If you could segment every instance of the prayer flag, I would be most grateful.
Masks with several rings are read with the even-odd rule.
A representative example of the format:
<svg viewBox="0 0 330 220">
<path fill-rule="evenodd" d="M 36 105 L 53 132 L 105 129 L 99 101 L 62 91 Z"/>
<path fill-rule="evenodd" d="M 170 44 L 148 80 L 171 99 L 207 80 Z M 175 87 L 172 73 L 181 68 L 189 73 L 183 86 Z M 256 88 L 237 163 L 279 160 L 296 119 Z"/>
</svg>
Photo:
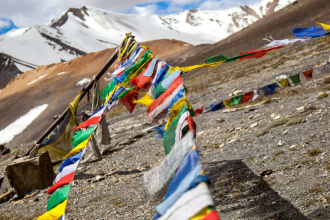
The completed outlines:
<svg viewBox="0 0 330 220">
<path fill-rule="evenodd" d="M 63 202 L 68 198 L 71 186 L 71 184 L 67 185 L 58 190 L 52 195 L 48 201 L 47 207 L 47 211 L 49 211 L 54 208 L 59 204 Z"/>
<path fill-rule="evenodd" d="M 80 159 L 82 155 L 82 152 L 80 152 L 80 153 L 73 156 L 69 158 L 66 158 L 64 162 L 56 169 L 60 172 L 64 169 L 63 168 L 74 163 Z"/>
<path fill-rule="evenodd" d="M 79 163 L 79 161 L 77 161 L 77 162 L 71 165 L 65 167 L 55 178 L 53 182 L 53 186 L 54 185 L 58 182 L 65 176 L 76 171 L 76 169 Z"/>
<path fill-rule="evenodd" d="M 244 93 L 239 104 L 242 104 L 252 101 L 254 93 L 253 91 L 249 91 L 249 92 Z"/>
<path fill-rule="evenodd" d="M 75 172 L 73 172 L 69 174 L 64 176 L 55 184 L 47 190 L 48 195 L 49 194 L 52 194 L 59 188 L 65 185 L 66 185 L 70 184 L 73 180 Z"/>
<path fill-rule="evenodd" d="M 161 119 L 166 117 L 167 110 L 169 105 L 170 105 L 171 101 L 176 95 L 183 87 L 182 77 L 183 76 L 179 75 L 168 88 L 168 89 L 157 98 L 152 103 L 148 108 L 147 112 L 147 116 L 149 120 L 149 122 L 154 123 L 158 122 Z"/>
<path fill-rule="evenodd" d="M 202 182 L 196 187 L 183 194 L 166 212 L 164 215 L 159 218 L 159 220 L 167 220 L 188 219 L 194 216 L 204 208 L 208 206 L 213 206 L 214 204 L 212 197 L 210 193 L 206 184 Z"/>
<path fill-rule="evenodd" d="M 212 104 L 210 107 L 212 111 L 215 111 L 220 110 L 226 107 L 224 103 L 222 102 L 217 102 L 219 103 Z"/>
<path fill-rule="evenodd" d="M 323 36 L 329 33 L 327 32 L 329 31 L 324 30 L 323 27 L 318 26 L 314 26 L 310 28 L 296 28 L 292 29 L 292 33 L 297 37 L 313 37 L 311 38 Z"/>
<path fill-rule="evenodd" d="M 87 120 L 82 123 L 77 127 L 76 127 L 72 129 L 77 129 L 84 128 L 91 125 L 96 124 L 102 119 L 103 114 L 106 109 L 106 107 L 108 106 L 104 105 L 102 106 L 94 112 L 92 116 Z"/>
<path fill-rule="evenodd" d="M 197 161 L 199 161 L 199 157 L 197 149 L 193 150 L 188 155 L 184 157 L 179 166 L 169 186 L 169 188 L 164 198 L 164 201 L 156 207 L 156 209 L 160 215 L 164 215 L 167 210 L 189 189 L 190 184 L 197 176 L 201 174 L 201 164 Z"/>
<path fill-rule="evenodd" d="M 156 66 L 159 60 L 156 56 L 155 58 L 152 59 L 152 60 L 148 65 L 143 71 L 143 72 L 136 77 L 131 79 L 131 84 L 136 87 L 139 88 L 147 88 L 149 87 L 155 73 L 157 71 Z"/>
<path fill-rule="evenodd" d="M 240 55 L 249 54 L 249 55 L 239 58 L 240 62 L 242 60 L 244 60 L 252 58 L 260 58 L 266 55 L 269 51 L 282 48 L 284 46 L 279 46 L 275 47 L 267 49 L 260 50 L 256 51 L 252 51 L 240 53 Z"/>
<path fill-rule="evenodd" d="M 87 139 L 88 139 L 89 136 L 92 135 L 96 127 L 97 126 L 93 127 L 92 127 L 85 130 L 75 132 L 75 136 L 74 134 L 72 144 L 73 145 L 73 149 L 79 145 L 79 144 L 83 142 Z"/>
<path fill-rule="evenodd" d="M 197 116 L 201 114 L 202 112 L 203 114 L 203 107 L 199 108 L 194 110 L 195 114 L 195 116 Z"/>
<path fill-rule="evenodd" d="M 126 94 L 122 97 L 119 97 L 119 103 L 125 106 L 126 109 L 131 113 L 132 113 L 136 105 L 135 101 L 138 99 L 139 91 L 138 89 L 134 89 L 132 90 L 131 90 Z"/>
<path fill-rule="evenodd" d="M 66 199 L 65 201 L 58 205 L 56 207 L 49 211 L 37 218 L 37 220 L 57 220 L 63 216 L 64 215 L 67 201 Z"/>
<path fill-rule="evenodd" d="M 304 72 L 301 73 L 305 76 L 306 79 L 312 79 L 313 69 L 309 69 L 311 70 L 308 70 Z"/>
<path fill-rule="evenodd" d="M 84 147 L 86 147 L 91 137 L 90 135 L 89 138 L 81 143 L 67 154 L 63 159 L 63 160 L 69 158 L 67 157 L 71 157 L 79 153 L 83 150 Z"/>
<path fill-rule="evenodd" d="M 241 94 L 242 95 L 238 95 L 232 98 L 231 97 L 231 102 L 230 106 L 238 105 L 239 104 L 241 100 L 243 95 Z"/>
<path fill-rule="evenodd" d="M 220 217 L 219 217 L 217 212 L 214 210 L 212 211 L 208 214 L 202 219 L 200 220 L 220 220 Z"/>
<path fill-rule="evenodd" d="M 228 99 L 223 101 L 223 103 L 226 107 L 227 109 L 231 104 L 231 98 Z"/>
<path fill-rule="evenodd" d="M 152 97 L 154 97 L 156 99 L 162 95 L 179 76 L 181 76 L 182 72 L 181 70 L 177 70 L 169 75 L 164 79 L 153 89 L 151 93 L 152 93 Z"/>
<path fill-rule="evenodd" d="M 281 79 L 279 82 L 282 86 L 283 87 L 289 87 L 290 85 L 289 81 L 286 77 L 285 79 Z"/>
<path fill-rule="evenodd" d="M 298 74 L 291 76 L 290 77 L 290 78 L 294 84 L 295 86 L 300 85 L 301 85 L 300 75 L 298 72 Z"/>
<path fill-rule="evenodd" d="M 262 96 L 260 89 L 256 89 L 258 90 L 253 90 L 253 97 L 252 101 L 256 100 L 257 99 Z"/>
<path fill-rule="evenodd" d="M 268 85 L 264 87 L 267 91 L 268 93 L 268 95 L 273 94 L 275 92 L 276 88 L 278 88 L 279 87 L 277 83 L 273 83 L 273 84 Z M 265 96 L 267 96 L 266 94 Z"/>
</svg>

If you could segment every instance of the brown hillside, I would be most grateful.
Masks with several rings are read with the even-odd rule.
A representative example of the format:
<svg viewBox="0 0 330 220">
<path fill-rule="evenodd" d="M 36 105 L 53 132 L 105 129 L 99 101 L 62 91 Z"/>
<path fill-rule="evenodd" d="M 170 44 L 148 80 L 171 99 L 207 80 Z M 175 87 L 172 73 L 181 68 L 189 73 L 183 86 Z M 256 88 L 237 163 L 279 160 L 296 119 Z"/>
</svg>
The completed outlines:
<svg viewBox="0 0 330 220">
<path fill-rule="evenodd" d="M 91 78 L 102 66 L 115 50 L 113 49 L 109 49 L 98 52 L 91 53 L 67 62 L 38 67 L 19 76 L 11 81 L 0 93 L 0 111 L 2 114 L 0 121 L 0 131 L 36 106 L 44 104 L 49 104 L 48 108 L 35 120 L 30 125 L 25 131 L 15 137 L 7 146 L 13 148 L 18 148 L 23 143 L 34 141 L 53 120 L 53 116 L 59 114 L 67 107 L 69 103 L 81 90 L 82 86 L 76 86 L 76 83 L 83 78 Z M 184 42 L 173 40 L 165 40 L 149 41 L 140 44 L 147 46 L 156 56 L 160 57 L 184 50 L 193 46 Z M 104 88 L 108 82 L 104 81 L 102 77 L 101 84 L 101 88 Z M 29 85 L 27 85 L 41 76 L 45 77 Z M 114 66 L 112 66 L 109 71 L 113 70 Z M 63 72 L 66 74 L 56 75 Z"/>
</svg>

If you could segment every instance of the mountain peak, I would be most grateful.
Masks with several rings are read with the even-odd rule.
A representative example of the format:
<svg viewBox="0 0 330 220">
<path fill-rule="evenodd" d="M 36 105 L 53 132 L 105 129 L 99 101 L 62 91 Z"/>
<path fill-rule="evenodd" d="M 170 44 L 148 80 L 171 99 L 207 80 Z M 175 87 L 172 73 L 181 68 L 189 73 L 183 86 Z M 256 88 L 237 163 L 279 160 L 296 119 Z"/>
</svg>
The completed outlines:
<svg viewBox="0 0 330 220">
<path fill-rule="evenodd" d="M 84 6 L 80 8 L 69 8 L 61 17 L 57 19 L 53 19 L 49 25 L 50 27 L 54 28 L 58 28 L 64 25 L 67 21 L 69 17 L 68 14 L 71 13 L 75 16 L 84 21 L 85 21 L 85 16 L 89 16 L 88 12 L 88 8 L 85 6 Z"/>
</svg>

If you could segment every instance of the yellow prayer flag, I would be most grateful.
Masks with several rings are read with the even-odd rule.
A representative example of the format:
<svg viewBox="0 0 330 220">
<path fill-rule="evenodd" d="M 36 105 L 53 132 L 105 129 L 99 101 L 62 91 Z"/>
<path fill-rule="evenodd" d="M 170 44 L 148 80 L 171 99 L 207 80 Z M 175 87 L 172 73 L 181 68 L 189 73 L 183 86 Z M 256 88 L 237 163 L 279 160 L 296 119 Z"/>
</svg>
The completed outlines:
<svg viewBox="0 0 330 220">
<path fill-rule="evenodd" d="M 132 102 L 134 103 L 138 103 L 142 104 L 146 106 L 150 106 L 151 104 L 154 100 L 153 98 L 148 95 L 148 93 L 139 100 L 136 100 Z"/>
<path fill-rule="evenodd" d="M 206 207 L 204 208 L 193 217 L 188 220 L 201 220 L 212 211 L 210 209 L 209 207 Z"/>
<path fill-rule="evenodd" d="M 290 86 L 290 84 L 287 78 L 285 79 L 283 79 L 278 82 L 284 87 L 286 87 Z"/>
<path fill-rule="evenodd" d="M 89 137 L 89 138 L 81 143 L 67 154 L 63 159 L 64 160 L 81 152 L 83 148 L 87 146 L 88 143 L 92 136 L 91 134 Z"/>
<path fill-rule="evenodd" d="M 64 215 L 67 201 L 67 198 L 66 200 L 58 205 L 54 208 L 47 212 L 37 218 L 37 220 L 57 220 Z"/>
<path fill-rule="evenodd" d="M 228 99 L 223 101 L 223 103 L 226 107 L 227 108 L 230 106 L 231 102 L 231 98 Z"/>
<path fill-rule="evenodd" d="M 318 24 L 322 26 L 323 28 L 324 29 L 328 31 L 330 31 L 330 25 L 328 25 L 323 23 L 315 22 Z"/>
</svg>

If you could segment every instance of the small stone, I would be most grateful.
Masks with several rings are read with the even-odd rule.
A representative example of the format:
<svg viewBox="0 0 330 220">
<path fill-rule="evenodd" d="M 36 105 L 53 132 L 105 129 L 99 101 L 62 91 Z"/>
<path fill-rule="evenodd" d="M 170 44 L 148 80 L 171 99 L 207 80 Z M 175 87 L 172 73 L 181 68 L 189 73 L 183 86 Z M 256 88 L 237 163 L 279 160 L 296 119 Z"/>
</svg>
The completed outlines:
<svg viewBox="0 0 330 220">
<path fill-rule="evenodd" d="M 264 176 L 269 175 L 273 173 L 273 170 L 269 169 L 265 170 L 264 170 L 259 174 L 262 176 Z"/>
<path fill-rule="evenodd" d="M 304 112 L 305 108 L 303 105 L 302 107 L 300 107 L 295 110 L 298 110 L 296 111 L 300 113 Z"/>
<path fill-rule="evenodd" d="M 280 118 L 279 114 L 278 116 L 275 116 L 274 119 L 276 120 Z"/>
<path fill-rule="evenodd" d="M 285 130 L 282 134 L 284 135 L 288 133 L 289 131 L 290 130 Z"/>
<path fill-rule="evenodd" d="M 222 118 L 219 118 L 215 120 L 219 123 L 225 122 L 224 121 L 226 120 Z"/>
<path fill-rule="evenodd" d="M 314 138 L 315 136 L 315 134 L 311 134 L 310 137 L 310 138 Z"/>
<path fill-rule="evenodd" d="M 255 127 L 259 125 L 259 123 L 253 123 L 255 124 L 250 125 L 250 129 L 251 128 Z"/>
<path fill-rule="evenodd" d="M 295 143 L 293 146 L 292 144 L 289 148 L 291 149 L 296 147 Z"/>
<path fill-rule="evenodd" d="M 283 146 L 284 144 L 284 142 L 280 140 L 277 145 L 278 146 Z"/>
<path fill-rule="evenodd" d="M 254 117 L 252 115 L 248 117 L 248 119 L 252 119 Z"/>
<path fill-rule="evenodd" d="M 218 145 L 214 145 L 213 148 L 216 149 L 220 147 Z"/>
</svg>

